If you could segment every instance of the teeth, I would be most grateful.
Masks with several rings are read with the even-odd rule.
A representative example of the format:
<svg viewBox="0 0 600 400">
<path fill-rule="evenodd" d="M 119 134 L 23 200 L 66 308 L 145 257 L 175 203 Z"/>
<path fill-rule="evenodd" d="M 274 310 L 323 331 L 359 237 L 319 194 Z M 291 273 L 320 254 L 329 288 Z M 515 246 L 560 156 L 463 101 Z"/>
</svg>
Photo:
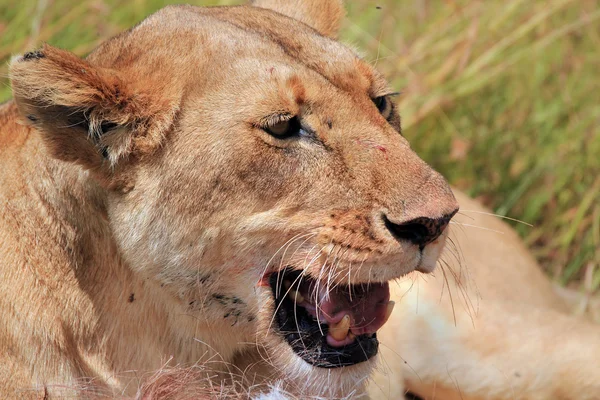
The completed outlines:
<svg viewBox="0 0 600 400">
<path fill-rule="evenodd" d="M 335 340 L 340 341 L 344 340 L 348 336 L 350 327 L 350 317 L 347 313 L 337 324 L 331 324 L 329 327 L 329 333 Z"/>
<path fill-rule="evenodd" d="M 304 298 L 298 291 L 292 289 L 291 291 L 290 289 L 288 296 L 289 296 L 291 300 L 295 301 L 296 303 L 300 303 L 304 302 L 305 299 Z"/>
<path fill-rule="evenodd" d="M 395 305 L 395 302 L 393 301 L 389 301 L 387 305 L 386 314 L 384 320 L 384 324 L 388 321 L 391 315 Z"/>
</svg>

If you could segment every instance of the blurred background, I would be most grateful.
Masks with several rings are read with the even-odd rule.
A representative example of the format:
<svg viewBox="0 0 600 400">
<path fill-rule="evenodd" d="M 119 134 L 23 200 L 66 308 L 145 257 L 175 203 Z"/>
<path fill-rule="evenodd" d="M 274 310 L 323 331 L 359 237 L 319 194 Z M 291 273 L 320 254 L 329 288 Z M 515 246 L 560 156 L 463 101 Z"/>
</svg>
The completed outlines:
<svg viewBox="0 0 600 400">
<path fill-rule="evenodd" d="M 390 79 L 394 88 L 402 93 L 398 98 L 405 134 L 418 153 L 459 187 L 491 208 L 498 214 L 523 221 L 530 225 L 511 221 L 549 276 L 558 283 L 586 296 L 600 293 L 600 88 L 600 0 L 492 0 L 470 1 L 434 0 L 347 0 L 348 16 L 341 35 L 341 40 L 356 49 Z M 130 27 L 164 5 L 182 1 L 136 0 L 0 0 L 0 102 L 11 98 L 7 77 L 7 62 L 12 55 L 33 49 L 45 41 L 83 56 L 105 39 Z M 188 2 L 201 5 L 228 5 L 241 3 L 233 0 L 207 1 Z"/>
</svg>

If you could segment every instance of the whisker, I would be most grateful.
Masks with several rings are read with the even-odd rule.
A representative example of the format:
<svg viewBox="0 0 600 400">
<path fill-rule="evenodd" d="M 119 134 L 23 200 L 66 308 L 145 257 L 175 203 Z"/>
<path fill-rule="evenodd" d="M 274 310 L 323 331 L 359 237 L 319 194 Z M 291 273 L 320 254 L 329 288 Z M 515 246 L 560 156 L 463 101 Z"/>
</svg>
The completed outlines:
<svg viewBox="0 0 600 400">
<path fill-rule="evenodd" d="M 469 224 L 461 223 L 454 221 L 450 221 L 450 224 L 460 225 L 466 227 L 471 227 L 500 234 L 504 235 L 504 232 L 482 227 L 480 226 Z"/>
<path fill-rule="evenodd" d="M 320 332 L 324 337 L 324 332 L 322 331 L 320 319 L 319 315 L 320 305 L 319 292 L 319 288 L 322 276 L 326 267 L 329 256 L 334 252 L 330 252 L 319 270 L 319 275 L 315 285 L 314 292 L 316 316 L 317 320 L 317 324 L 319 327 Z M 338 247 L 334 244 L 334 250 Z M 334 256 L 334 263 L 336 258 L 338 256 Z"/>
<path fill-rule="evenodd" d="M 452 275 L 457 288 L 464 302 L 465 308 L 471 320 L 474 326 L 474 320 L 475 308 L 473 305 L 467 290 L 460 281 L 457 277 L 455 272 L 445 260 L 439 259 L 440 263 L 441 263 L 448 268 L 448 273 Z"/>
<path fill-rule="evenodd" d="M 380 345 L 382 345 L 386 347 L 387 348 L 398 357 L 403 361 L 404 365 L 407 365 L 417 377 L 421 382 L 423 382 L 422 379 L 415 369 L 396 351 L 394 347 L 389 346 L 382 342 L 380 342 Z"/>
<path fill-rule="evenodd" d="M 298 326 L 298 330 L 297 332 L 301 342 L 304 349 L 306 349 L 306 346 L 303 340 L 303 338 L 299 328 L 300 324 L 299 326 L 297 315 L 297 296 L 294 296 L 294 317 L 296 325 L 297 328 Z M 298 290 L 300 289 L 301 281 L 302 276 L 303 277 L 304 273 L 301 273 L 297 279 L 295 280 L 301 279 L 298 283 Z M 292 288 L 295 282 L 290 285 L 290 289 Z M 307 269 L 303 269 L 304 272 Z"/>
<path fill-rule="evenodd" d="M 281 257 L 279 268 L 278 270 L 280 271 L 283 269 L 283 265 L 285 261 L 285 256 L 287 252 L 291 246 L 294 242 L 290 242 L 283 253 Z M 308 236 L 300 246 L 298 246 L 290 258 L 291 258 L 295 255 L 299 248 L 303 246 L 306 242 L 316 235 L 316 233 L 310 233 L 312 234 L 308 234 Z M 283 280 L 283 274 L 280 274 L 276 283 L 276 296 L 279 297 L 280 291 L 280 282 L 279 278 L 281 277 L 281 280 Z M 296 239 L 299 240 L 300 238 Z"/>
<path fill-rule="evenodd" d="M 283 302 L 283 301 L 276 305 L 276 308 L 274 312 L 268 327 L 267 332 L 271 330 L 275 317 Z M 289 294 L 292 289 L 294 285 L 303 275 L 305 271 L 304 269 L 297 278 L 291 284 L 283 296 L 284 297 L 285 297 Z"/>
<path fill-rule="evenodd" d="M 261 277 L 265 275 L 270 264 L 277 255 L 287 244 L 292 242 L 301 237 L 304 237 L 313 234 L 311 233 L 307 233 L 309 234 L 304 233 L 306 234 L 296 234 L 282 245 L 279 248 L 267 262 L 265 266 L 261 275 Z"/>
<path fill-rule="evenodd" d="M 513 221 L 519 223 L 520 223 L 529 227 L 535 226 L 531 224 L 521 220 L 501 215 L 493 213 L 486 212 L 473 210 L 463 210 L 461 209 L 462 212 L 469 212 L 479 214 L 496 217 L 507 220 Z"/>
<path fill-rule="evenodd" d="M 457 214 L 458 215 L 460 215 L 470 219 L 473 221 L 476 219 L 474 217 L 463 213 L 461 209 Z"/>
<path fill-rule="evenodd" d="M 448 288 L 449 295 L 452 309 L 454 322 L 455 326 L 457 325 L 457 321 L 455 309 L 454 302 L 450 285 L 444 268 L 443 267 L 439 269 L 442 271 L 444 280 Z"/>
</svg>

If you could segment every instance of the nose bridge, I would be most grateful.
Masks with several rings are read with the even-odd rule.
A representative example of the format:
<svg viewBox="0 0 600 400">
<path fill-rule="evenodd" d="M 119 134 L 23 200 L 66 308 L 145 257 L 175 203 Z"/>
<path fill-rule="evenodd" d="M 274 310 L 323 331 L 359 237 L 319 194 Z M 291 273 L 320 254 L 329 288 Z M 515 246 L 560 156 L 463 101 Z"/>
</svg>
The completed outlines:
<svg viewBox="0 0 600 400">
<path fill-rule="evenodd" d="M 440 221 L 455 213 L 458 208 L 458 204 L 447 181 L 436 171 L 421 159 L 396 132 L 392 134 L 379 134 L 375 132 L 369 136 L 354 138 L 355 149 L 363 162 L 356 163 L 354 174 L 359 182 L 364 185 L 363 190 L 373 194 L 373 198 L 385 214 L 395 223 L 408 221 L 421 218 L 427 218 Z"/>
<path fill-rule="evenodd" d="M 390 208 L 393 216 L 401 212 L 397 217 L 404 221 L 421 218 L 439 219 L 451 214 L 453 215 L 458 208 L 458 204 L 449 185 L 443 176 L 421 160 L 422 166 L 422 171 L 414 176 L 415 181 L 405 185 L 402 190 L 393 190 L 392 198 L 399 197 L 403 198 L 401 210 L 394 208 Z"/>
</svg>

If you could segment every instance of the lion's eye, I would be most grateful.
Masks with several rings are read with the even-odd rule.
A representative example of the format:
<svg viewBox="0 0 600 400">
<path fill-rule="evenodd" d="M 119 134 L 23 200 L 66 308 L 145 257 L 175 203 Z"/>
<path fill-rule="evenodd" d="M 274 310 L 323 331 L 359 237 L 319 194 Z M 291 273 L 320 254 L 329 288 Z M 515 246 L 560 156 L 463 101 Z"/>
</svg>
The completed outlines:
<svg viewBox="0 0 600 400">
<path fill-rule="evenodd" d="M 376 106 L 380 112 L 382 116 L 386 119 L 390 119 L 392 112 L 392 104 L 388 96 L 381 96 L 373 99 L 373 101 Z"/>
<path fill-rule="evenodd" d="M 293 117 L 286 120 L 282 120 L 268 124 L 264 129 L 268 133 L 273 136 L 280 139 L 285 139 L 299 134 L 301 129 L 300 124 L 297 117 Z"/>
</svg>

